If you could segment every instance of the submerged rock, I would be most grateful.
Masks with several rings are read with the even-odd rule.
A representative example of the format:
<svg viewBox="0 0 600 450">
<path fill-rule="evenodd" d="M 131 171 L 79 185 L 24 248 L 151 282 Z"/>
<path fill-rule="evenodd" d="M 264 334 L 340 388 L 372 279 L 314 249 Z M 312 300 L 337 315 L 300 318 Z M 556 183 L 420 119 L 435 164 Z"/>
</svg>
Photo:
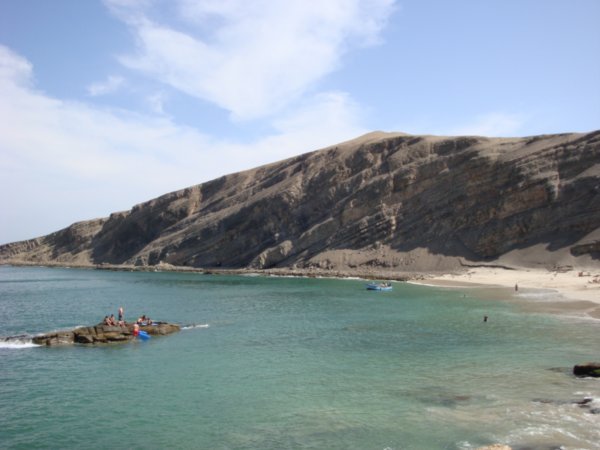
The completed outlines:
<svg viewBox="0 0 600 450">
<path fill-rule="evenodd" d="M 600 377 L 600 362 L 589 362 L 579 365 L 575 365 L 573 369 L 573 375 L 580 377 Z"/>
<path fill-rule="evenodd" d="M 49 346 L 80 344 L 91 344 L 125 342 L 134 339 L 133 329 L 134 323 L 123 326 L 108 326 L 103 324 L 87 327 L 80 327 L 70 331 L 53 332 L 36 336 L 32 339 L 33 344 Z M 146 331 L 149 335 L 165 335 L 180 331 L 180 325 L 163 322 L 156 322 L 152 325 L 148 325 L 140 326 L 140 330 Z"/>
</svg>

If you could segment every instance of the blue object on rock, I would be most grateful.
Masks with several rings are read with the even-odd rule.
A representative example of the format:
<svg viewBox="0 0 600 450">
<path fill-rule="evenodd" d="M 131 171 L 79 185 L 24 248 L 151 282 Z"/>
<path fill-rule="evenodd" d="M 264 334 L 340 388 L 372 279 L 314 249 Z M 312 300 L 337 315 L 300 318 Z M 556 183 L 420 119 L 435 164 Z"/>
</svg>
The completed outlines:
<svg viewBox="0 0 600 450">
<path fill-rule="evenodd" d="M 143 340 L 147 340 L 151 337 L 146 331 L 140 330 L 138 336 L 139 338 Z"/>
</svg>

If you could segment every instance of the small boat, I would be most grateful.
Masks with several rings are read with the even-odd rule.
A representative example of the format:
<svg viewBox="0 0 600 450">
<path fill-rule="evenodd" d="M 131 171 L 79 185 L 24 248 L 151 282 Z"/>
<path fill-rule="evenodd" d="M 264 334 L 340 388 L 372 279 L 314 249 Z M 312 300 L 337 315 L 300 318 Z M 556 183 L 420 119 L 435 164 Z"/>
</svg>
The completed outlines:
<svg viewBox="0 0 600 450">
<path fill-rule="evenodd" d="M 366 289 L 368 290 L 381 291 L 391 291 L 392 287 L 391 283 L 387 282 L 383 282 L 379 283 L 372 282 L 368 284 L 367 283 Z"/>
</svg>

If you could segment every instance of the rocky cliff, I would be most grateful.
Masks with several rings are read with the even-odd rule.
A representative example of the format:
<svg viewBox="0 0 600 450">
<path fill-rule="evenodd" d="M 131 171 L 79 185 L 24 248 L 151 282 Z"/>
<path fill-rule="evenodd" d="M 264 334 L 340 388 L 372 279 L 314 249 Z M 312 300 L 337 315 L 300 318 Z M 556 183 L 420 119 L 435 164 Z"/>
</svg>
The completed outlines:
<svg viewBox="0 0 600 450">
<path fill-rule="evenodd" d="M 470 263 L 517 262 L 522 265 L 555 264 L 599 265 L 600 261 L 600 131 L 584 134 L 568 134 L 515 138 L 453 137 L 415 136 L 396 133 L 372 133 L 355 140 L 240 173 L 236 173 L 165 195 L 104 219 L 78 223 L 48 236 L 0 246 L 0 262 L 151 265 L 162 264 L 207 268 L 322 268 L 336 270 L 358 270 L 368 268 L 399 271 L 447 269 Z"/>
</svg>

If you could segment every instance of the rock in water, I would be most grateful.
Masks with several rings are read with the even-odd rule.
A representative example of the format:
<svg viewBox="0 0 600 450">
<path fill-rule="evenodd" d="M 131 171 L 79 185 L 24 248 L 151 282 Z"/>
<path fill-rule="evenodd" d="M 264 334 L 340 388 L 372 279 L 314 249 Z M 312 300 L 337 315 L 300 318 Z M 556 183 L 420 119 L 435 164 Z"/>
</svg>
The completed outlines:
<svg viewBox="0 0 600 450">
<path fill-rule="evenodd" d="M 600 377 L 600 362 L 589 362 L 579 365 L 575 365 L 573 369 L 573 375 L 580 377 Z"/>
<path fill-rule="evenodd" d="M 43 335 L 39 335 L 32 338 L 32 342 L 37 345 L 55 346 L 62 345 L 69 345 L 74 343 L 74 333 L 71 331 L 62 331 L 60 332 L 55 332 Z"/>
<path fill-rule="evenodd" d="M 56 332 L 35 336 L 32 340 L 33 344 L 49 346 L 81 344 L 95 344 L 125 342 L 133 339 L 133 324 L 128 324 L 122 327 L 118 326 L 109 326 L 100 324 L 92 327 L 82 327 L 69 331 Z M 160 322 L 153 325 L 140 326 L 140 330 L 144 330 L 151 335 L 165 335 L 180 331 L 180 326 L 175 324 Z"/>
</svg>

